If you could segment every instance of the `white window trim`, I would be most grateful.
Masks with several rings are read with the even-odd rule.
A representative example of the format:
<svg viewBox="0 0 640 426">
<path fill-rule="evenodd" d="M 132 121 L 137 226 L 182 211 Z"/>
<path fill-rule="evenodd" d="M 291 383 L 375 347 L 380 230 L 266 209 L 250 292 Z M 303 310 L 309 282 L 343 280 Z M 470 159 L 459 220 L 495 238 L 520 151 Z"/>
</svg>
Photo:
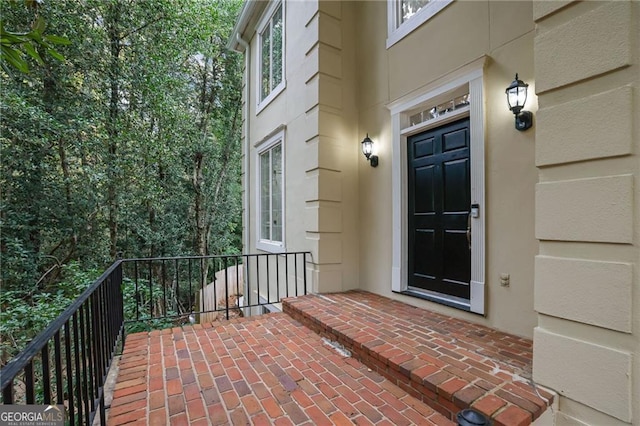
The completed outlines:
<svg viewBox="0 0 640 426">
<path fill-rule="evenodd" d="M 257 73 L 256 74 L 256 116 L 265 108 L 285 89 L 286 85 L 286 24 L 285 1 L 272 3 L 265 12 L 257 28 L 257 49 L 255 49 L 257 55 L 256 62 Z M 262 73 L 262 39 L 261 35 L 263 31 L 272 18 L 278 6 L 282 5 L 282 12 L 283 44 L 282 49 L 283 53 L 282 62 L 282 80 L 265 98 L 261 100 L 262 92 L 262 83 L 261 79 Z"/>
<path fill-rule="evenodd" d="M 400 0 L 387 0 L 388 10 L 388 36 L 386 42 L 386 47 L 389 48 L 401 40 L 434 16 L 450 4 L 454 0 L 432 0 L 407 21 L 400 23 L 401 15 L 401 10 Z"/>
<path fill-rule="evenodd" d="M 483 84 L 485 56 L 428 86 L 419 92 L 400 99 L 388 105 L 390 111 L 392 126 L 392 292 L 408 292 L 408 229 L 407 136 L 442 125 L 447 122 L 466 116 L 470 117 L 471 195 L 471 202 L 480 206 L 480 214 L 478 218 L 472 218 L 472 248 L 470 294 L 470 299 L 466 308 L 475 313 L 485 314 L 485 176 L 484 161 L 485 125 Z M 448 94 L 467 84 L 470 96 L 470 106 L 438 118 L 413 126 L 409 126 L 409 115 L 419 107 L 426 107 L 448 98 Z M 452 299 L 455 305 L 461 305 L 459 300 L 440 294 L 442 300 Z"/>
<path fill-rule="evenodd" d="M 255 145 L 256 185 L 256 244 L 257 249 L 272 253 L 283 253 L 286 251 L 285 246 L 286 237 L 285 188 L 286 173 L 285 168 L 285 128 L 280 126 L 264 139 Z M 261 206 L 261 182 L 260 157 L 262 153 L 271 149 L 277 144 L 281 144 L 282 166 L 282 195 L 281 199 L 282 205 L 282 241 L 280 242 L 261 239 L 261 215 L 262 211 Z"/>
</svg>

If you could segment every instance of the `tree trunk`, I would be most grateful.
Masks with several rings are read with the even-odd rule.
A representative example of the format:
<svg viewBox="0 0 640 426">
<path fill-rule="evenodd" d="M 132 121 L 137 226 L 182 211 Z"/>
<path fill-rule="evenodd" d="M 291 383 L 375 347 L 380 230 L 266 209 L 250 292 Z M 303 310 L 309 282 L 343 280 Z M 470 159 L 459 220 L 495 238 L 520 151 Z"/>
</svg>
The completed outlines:
<svg viewBox="0 0 640 426">
<path fill-rule="evenodd" d="M 33 198 L 35 201 L 32 213 L 28 222 L 29 232 L 29 241 L 31 248 L 36 256 L 40 255 L 42 241 L 41 236 L 41 231 L 42 227 L 40 221 L 40 201 L 42 198 L 42 183 L 43 179 L 42 162 L 41 160 L 44 156 L 44 148 L 34 146 L 31 160 L 33 165 L 32 172 L 28 175 L 29 185 Z"/>
<path fill-rule="evenodd" d="M 220 165 L 212 201 L 212 216 L 216 218 L 218 206 L 221 204 L 219 201 L 220 192 L 224 184 L 227 184 L 226 179 L 229 168 L 231 164 L 231 159 L 233 152 L 233 140 L 225 140 L 224 151 L 222 157 L 223 159 Z M 239 108 L 236 108 L 233 115 L 231 130 L 229 134 L 232 138 L 235 134 L 238 122 Z"/>
<path fill-rule="evenodd" d="M 110 56 L 109 79 L 110 89 L 109 112 L 106 125 L 108 137 L 108 153 L 107 174 L 108 178 L 107 189 L 108 219 L 108 224 L 110 239 L 110 255 L 112 259 L 116 258 L 118 254 L 117 244 L 118 234 L 118 211 L 119 209 L 117 195 L 118 180 L 117 165 L 117 149 L 119 102 L 120 87 L 119 82 L 121 77 L 120 56 L 121 50 L 120 35 L 118 29 L 121 11 L 119 2 L 110 3 L 108 17 L 107 28 L 110 46 Z"/>
<path fill-rule="evenodd" d="M 195 191 L 194 208 L 195 212 L 196 236 L 195 240 L 196 253 L 201 256 L 206 256 L 208 251 L 207 249 L 208 245 L 206 211 L 204 188 L 204 179 L 203 170 L 204 154 L 198 151 L 194 156 L 194 166 L 192 182 Z M 201 288 L 207 284 L 208 274 L 208 262 L 204 261 L 201 273 Z"/>
<path fill-rule="evenodd" d="M 194 202 L 196 232 L 195 239 L 196 253 L 201 256 L 206 256 L 208 253 L 207 210 L 207 204 L 203 169 L 204 165 L 204 154 L 205 150 L 203 146 L 202 150 L 198 151 L 194 154 L 194 164 L 193 177 L 192 181 L 195 193 Z M 209 103 L 208 89 L 209 63 L 209 58 L 204 58 L 204 64 L 201 75 L 201 90 L 199 100 L 200 121 L 199 126 L 202 143 L 206 143 L 207 139 L 208 125 L 209 117 L 207 104 Z M 206 260 L 201 263 L 201 290 L 208 284 L 208 268 L 209 262 Z"/>
<path fill-rule="evenodd" d="M 77 233 L 75 216 L 72 206 L 72 199 L 71 176 L 65 148 L 65 135 L 57 137 L 56 145 L 62 173 L 64 189 L 65 203 L 65 211 L 67 223 L 63 223 L 63 226 L 71 230 L 71 235 L 61 240 L 59 244 L 48 254 L 52 256 L 58 248 L 66 249 L 67 251 L 64 257 L 57 257 L 63 260 L 57 264 L 66 264 L 72 259 L 76 249 L 77 241 Z M 43 80 L 43 93 L 42 93 L 44 108 L 49 115 L 55 116 L 56 112 L 53 107 L 59 104 L 59 89 L 55 80 L 52 65 L 47 62 L 45 66 L 45 74 Z M 44 285 L 45 288 L 56 282 L 61 272 L 61 269 L 56 269 L 52 274 L 48 275 Z"/>
</svg>

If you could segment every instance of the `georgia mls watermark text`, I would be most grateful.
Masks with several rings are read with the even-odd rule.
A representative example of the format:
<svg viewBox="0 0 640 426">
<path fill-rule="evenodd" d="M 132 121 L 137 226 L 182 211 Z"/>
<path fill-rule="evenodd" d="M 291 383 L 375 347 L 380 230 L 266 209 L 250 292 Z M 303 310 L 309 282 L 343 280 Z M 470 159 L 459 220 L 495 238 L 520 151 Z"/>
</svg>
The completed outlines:
<svg viewBox="0 0 640 426">
<path fill-rule="evenodd" d="M 65 410 L 63 405 L 0 405 L 0 426 L 64 426 L 65 416 Z"/>
</svg>

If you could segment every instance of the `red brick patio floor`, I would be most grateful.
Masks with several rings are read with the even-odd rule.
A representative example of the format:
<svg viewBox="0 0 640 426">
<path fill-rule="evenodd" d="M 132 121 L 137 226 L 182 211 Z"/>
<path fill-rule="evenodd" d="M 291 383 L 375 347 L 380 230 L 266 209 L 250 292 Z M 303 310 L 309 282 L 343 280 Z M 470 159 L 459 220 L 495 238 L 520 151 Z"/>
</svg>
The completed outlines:
<svg viewBox="0 0 640 426">
<path fill-rule="evenodd" d="M 323 341 L 321 337 L 283 312 L 256 317 L 236 319 L 213 326 L 197 325 L 129 335 L 120 362 L 120 369 L 108 418 L 108 425 L 214 425 L 218 424 L 291 425 L 355 424 L 362 425 L 400 425 L 404 424 L 439 425 L 454 424 L 443 416 L 353 358 L 341 354 Z"/>
<path fill-rule="evenodd" d="M 470 406 L 491 417 L 496 426 L 527 425 L 540 416 L 553 400 L 553 395 L 531 383 L 532 342 L 466 321 L 438 314 L 366 292 L 355 291 L 325 295 L 311 295 L 283 300 L 284 313 L 238 319 L 206 326 L 197 325 L 129 335 L 120 362 L 120 370 L 108 416 L 108 425 L 133 424 L 165 425 L 250 424 L 320 425 L 325 424 L 452 425 L 455 413 Z M 339 352 L 327 342 L 335 343 L 351 352 Z"/>
</svg>

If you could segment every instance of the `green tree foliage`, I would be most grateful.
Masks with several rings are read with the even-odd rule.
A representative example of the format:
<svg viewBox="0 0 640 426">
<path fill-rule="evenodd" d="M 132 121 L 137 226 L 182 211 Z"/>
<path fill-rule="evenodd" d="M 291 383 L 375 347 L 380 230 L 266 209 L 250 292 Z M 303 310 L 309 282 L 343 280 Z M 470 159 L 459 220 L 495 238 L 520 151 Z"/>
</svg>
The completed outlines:
<svg viewBox="0 0 640 426">
<path fill-rule="evenodd" d="M 91 282 L 99 277 L 100 272 L 96 270 L 83 270 L 77 262 L 71 262 L 63 267 L 63 274 L 65 278 L 59 282 L 55 291 L 40 292 L 35 285 L 28 294 L 17 290 L 4 289 L 0 294 L 0 302 L 3 308 L 0 312 L 0 353 L 2 353 L 2 366 L 10 359 L 10 355 L 15 354 L 16 349 L 23 347 L 33 338 L 35 333 L 45 329 L 48 324 L 59 316 L 65 308 L 69 306 L 86 288 Z M 37 307 L 37 315 L 34 315 L 34 307 Z"/>
<path fill-rule="evenodd" d="M 24 73 L 29 72 L 29 67 L 27 59 L 29 57 L 41 65 L 44 63 L 41 55 L 41 51 L 45 52 L 50 56 L 59 60 L 64 60 L 63 56 L 54 49 L 55 45 L 68 45 L 70 42 L 67 38 L 58 36 L 45 34 L 46 23 L 43 17 L 38 15 L 38 10 L 41 2 L 37 0 L 24 0 L 25 6 L 33 12 L 33 19 L 29 31 L 21 32 L 6 30 L 3 21 L 0 17 L 0 62 L 4 68 L 9 65 Z M 20 3 L 14 0 L 10 2 L 14 4 Z"/>
<path fill-rule="evenodd" d="M 0 106 L 0 192 L 1 308 L 3 312 L 2 342 L 13 332 L 5 327 L 6 311 L 13 315 L 8 323 L 25 326 L 27 338 L 40 330 L 33 324 L 29 325 L 23 315 L 43 304 L 65 304 L 56 296 L 59 291 L 75 293 L 78 285 L 87 285 L 82 274 L 69 272 L 68 265 L 76 265 L 74 271 L 101 270 L 117 257 L 139 257 L 240 252 L 241 217 L 240 148 L 241 111 L 241 57 L 223 49 L 241 4 L 240 0 L 58 0 L 38 3 L 36 18 L 32 9 L 0 1 L 3 26 L 14 29 L 29 28 L 22 43 L 7 44 L 25 63 L 30 62 L 29 72 L 12 62 L 0 70 L 1 91 Z M 47 22 L 46 33 L 60 36 L 46 36 L 41 22 Z M 10 34 L 3 29 L 3 52 L 5 56 L 5 34 Z M 57 43 L 60 53 L 49 50 Z"/>
</svg>

